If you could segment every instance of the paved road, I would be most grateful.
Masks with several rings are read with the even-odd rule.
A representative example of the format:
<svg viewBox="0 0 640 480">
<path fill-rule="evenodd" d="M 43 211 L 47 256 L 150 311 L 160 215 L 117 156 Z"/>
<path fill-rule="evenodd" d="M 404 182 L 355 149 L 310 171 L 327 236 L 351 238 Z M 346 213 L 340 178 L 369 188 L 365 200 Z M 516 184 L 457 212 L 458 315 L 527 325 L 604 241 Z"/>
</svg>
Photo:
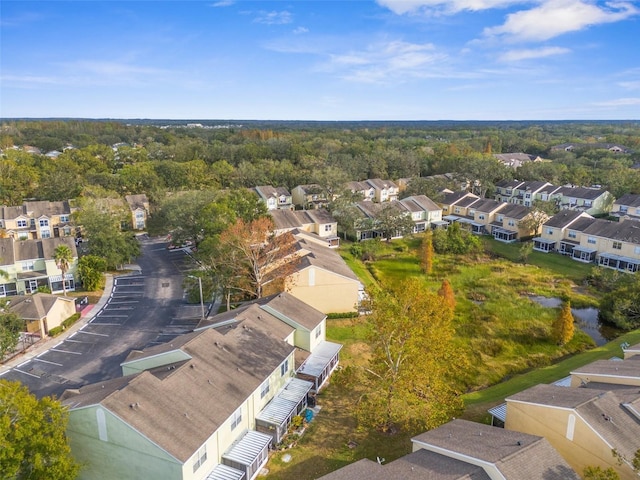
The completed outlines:
<svg viewBox="0 0 640 480">
<path fill-rule="evenodd" d="M 64 390 L 120 376 L 121 364 L 132 349 L 139 349 L 168 341 L 178 335 L 192 330 L 200 318 L 200 305 L 186 305 L 182 285 L 184 273 L 193 267 L 189 258 L 182 250 L 168 251 L 164 240 L 143 238 L 141 244 L 143 253 L 137 264 L 141 270 L 133 274 L 114 277 L 111 294 L 102 308 L 80 329 L 36 356 L 20 364 L 3 374 L 1 378 L 20 381 L 39 397 L 47 395 L 60 395 Z"/>
</svg>

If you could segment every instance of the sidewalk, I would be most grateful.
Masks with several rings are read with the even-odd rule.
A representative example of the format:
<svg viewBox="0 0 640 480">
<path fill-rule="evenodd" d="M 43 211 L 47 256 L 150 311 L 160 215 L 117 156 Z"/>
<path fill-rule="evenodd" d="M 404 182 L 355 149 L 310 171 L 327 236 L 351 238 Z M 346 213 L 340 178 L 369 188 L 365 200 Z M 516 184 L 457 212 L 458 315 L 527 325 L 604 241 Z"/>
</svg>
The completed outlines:
<svg viewBox="0 0 640 480">
<path fill-rule="evenodd" d="M 0 365 L 0 375 L 20 364 L 21 364 L 34 358 L 63 341 L 71 335 L 79 330 L 97 315 L 102 309 L 109 299 L 113 288 L 113 274 L 105 274 L 105 287 L 102 296 L 98 302 L 89 310 L 76 323 L 56 337 L 46 337 L 33 345 L 23 352 L 10 359 L 5 363 Z"/>
</svg>

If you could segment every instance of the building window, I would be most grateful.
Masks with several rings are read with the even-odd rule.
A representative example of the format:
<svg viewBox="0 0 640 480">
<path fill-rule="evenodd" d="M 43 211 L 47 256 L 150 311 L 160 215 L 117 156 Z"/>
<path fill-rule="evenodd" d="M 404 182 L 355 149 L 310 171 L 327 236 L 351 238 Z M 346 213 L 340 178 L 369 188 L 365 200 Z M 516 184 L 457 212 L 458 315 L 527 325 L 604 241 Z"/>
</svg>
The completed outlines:
<svg viewBox="0 0 640 480">
<path fill-rule="evenodd" d="M 28 233 L 26 232 L 19 232 L 18 235 L 18 240 L 27 240 L 28 238 Z"/>
<path fill-rule="evenodd" d="M 515 226 L 515 221 L 513 219 L 509 219 L 511 220 L 508 220 L 508 226 Z"/>
<path fill-rule="evenodd" d="M 573 239 L 577 238 L 577 233 L 574 231 L 569 231 L 568 234 L 568 238 Z"/>
<path fill-rule="evenodd" d="M 46 229 L 42 229 L 41 232 L 41 238 L 49 238 L 51 237 L 51 233 L 49 229 L 48 228 Z"/>
<path fill-rule="evenodd" d="M 233 413 L 232 418 L 231 426 L 231 430 L 234 430 L 242 421 L 242 407 L 240 407 Z"/>
<path fill-rule="evenodd" d="M 461 209 L 458 207 L 455 207 L 454 211 L 457 215 L 458 214 L 461 212 Z"/>
<path fill-rule="evenodd" d="M 590 244 L 596 244 L 597 242 L 595 237 L 588 237 L 587 242 Z"/>
<path fill-rule="evenodd" d="M 592 207 L 592 201 L 590 200 L 585 200 L 583 205 L 586 207 Z"/>
<path fill-rule="evenodd" d="M 326 224 L 324 227 L 325 232 L 331 232 L 332 230 L 332 225 L 330 224 Z"/>
<path fill-rule="evenodd" d="M 39 222 L 39 226 L 42 227 L 47 227 L 49 226 L 49 222 L 48 219 L 40 219 Z"/>
<path fill-rule="evenodd" d="M 503 222 L 504 219 L 503 215 L 498 215 L 498 219 L 497 217 L 498 222 Z"/>
<path fill-rule="evenodd" d="M 64 223 L 69 222 L 69 215 L 65 214 L 61 215 L 59 217 L 60 222 Z"/>
<path fill-rule="evenodd" d="M 35 267 L 34 265 L 34 261 L 24 261 L 26 262 L 22 262 L 21 267 L 22 267 L 22 271 L 34 271 Z"/>
<path fill-rule="evenodd" d="M 474 209 L 470 209 L 469 211 L 468 209 L 468 214 L 469 216 L 473 216 L 475 215 L 475 211 Z"/>
<path fill-rule="evenodd" d="M 612 244 L 613 249 L 620 250 L 622 249 L 622 242 L 614 241 L 613 242 L 613 246 Z"/>
<path fill-rule="evenodd" d="M 268 379 L 264 381 L 261 386 L 261 399 L 263 398 L 269 393 L 270 387 L 269 379 Z"/>
<path fill-rule="evenodd" d="M 546 232 L 548 234 L 546 235 L 552 236 L 554 232 L 555 231 L 551 228 L 548 228 Z"/>
<path fill-rule="evenodd" d="M 315 333 L 315 337 L 316 339 L 321 335 L 322 331 L 322 326 L 320 325 L 316 328 Z"/>
<path fill-rule="evenodd" d="M 6 295 L 6 290 L 5 285 L 0 285 L 0 297 L 5 297 Z"/>
<path fill-rule="evenodd" d="M 636 246 L 634 249 L 634 253 L 637 254 L 639 254 L 640 256 L 640 246 Z"/>
<path fill-rule="evenodd" d="M 193 472 L 195 473 L 199 468 L 201 466 L 206 462 L 207 458 L 206 445 L 203 445 L 196 454 L 195 459 L 194 457 Z"/>
<path fill-rule="evenodd" d="M 289 368 L 289 359 L 287 358 L 281 365 L 281 376 L 285 376 L 288 372 Z"/>
<path fill-rule="evenodd" d="M 16 223 L 18 228 L 23 228 L 27 227 L 27 220 L 18 219 Z"/>
<path fill-rule="evenodd" d="M 619 212 L 623 213 L 627 213 L 628 209 L 628 206 L 625 206 L 623 205 L 619 207 Z"/>
<path fill-rule="evenodd" d="M 506 191 L 506 195 L 511 196 L 513 192 L 511 189 L 507 189 Z"/>
<path fill-rule="evenodd" d="M 485 216 L 484 214 L 480 214 L 478 217 L 479 220 L 485 220 Z"/>
</svg>

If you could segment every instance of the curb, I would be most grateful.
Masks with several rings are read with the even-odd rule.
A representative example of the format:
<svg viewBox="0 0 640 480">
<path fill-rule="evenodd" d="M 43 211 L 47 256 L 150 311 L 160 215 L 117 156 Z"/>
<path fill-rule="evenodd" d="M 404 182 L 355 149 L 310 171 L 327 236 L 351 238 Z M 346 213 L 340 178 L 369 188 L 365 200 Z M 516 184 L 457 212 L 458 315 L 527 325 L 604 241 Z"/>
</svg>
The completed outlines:
<svg viewBox="0 0 640 480">
<path fill-rule="evenodd" d="M 105 273 L 105 285 L 103 293 L 99 301 L 89 310 L 87 314 L 59 335 L 55 337 L 47 337 L 41 340 L 31 347 L 4 363 L 0 365 L 0 375 L 4 374 L 15 367 L 36 357 L 58 344 L 62 342 L 71 335 L 81 329 L 95 317 L 101 311 L 108 301 L 112 293 L 114 282 L 114 278 L 112 274 Z"/>
</svg>

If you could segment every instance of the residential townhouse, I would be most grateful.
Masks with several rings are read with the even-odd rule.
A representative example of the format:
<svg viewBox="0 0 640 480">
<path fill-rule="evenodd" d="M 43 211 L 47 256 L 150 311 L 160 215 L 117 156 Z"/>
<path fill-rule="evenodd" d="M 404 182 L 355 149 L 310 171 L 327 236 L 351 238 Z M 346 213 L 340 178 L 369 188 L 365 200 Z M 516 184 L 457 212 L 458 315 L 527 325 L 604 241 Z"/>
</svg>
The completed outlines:
<svg viewBox="0 0 640 480">
<path fill-rule="evenodd" d="M 492 155 L 504 165 L 511 168 L 515 169 L 527 163 L 534 162 L 540 162 L 544 160 L 540 156 L 523 153 L 503 153 L 499 154 L 494 154 Z"/>
<path fill-rule="evenodd" d="M 279 234 L 295 230 L 300 230 L 314 234 L 323 239 L 325 244 L 333 248 L 339 247 L 339 242 L 337 222 L 326 209 L 321 209 L 311 210 L 294 211 L 288 210 L 270 210 L 269 212 L 274 222 L 275 228 L 275 233 Z"/>
<path fill-rule="evenodd" d="M 545 437 L 574 470 L 581 472 L 587 467 L 599 467 L 603 469 L 613 468 L 623 480 L 638 479 L 630 464 L 640 447 L 640 425 L 638 412 L 640 411 L 640 394 L 637 387 L 621 387 L 609 388 L 605 385 L 601 384 L 582 388 L 569 388 L 551 385 L 538 385 L 507 398 L 506 429 Z M 627 360 L 637 364 L 639 360 Z M 623 362 L 608 361 L 618 364 Z"/>
<path fill-rule="evenodd" d="M 292 196 L 288 189 L 284 187 L 262 186 L 256 186 L 253 190 L 266 205 L 268 210 L 283 209 L 294 210 Z"/>
<path fill-rule="evenodd" d="M 614 201 L 611 212 L 611 216 L 616 217 L 621 221 L 628 220 L 633 220 L 640 221 L 640 195 L 634 194 L 627 194 Z"/>
<path fill-rule="evenodd" d="M 541 236 L 534 238 L 534 249 L 544 252 L 556 251 L 563 254 L 570 255 L 572 259 L 583 262 L 595 262 L 602 266 L 626 272 L 637 272 L 640 268 L 640 222 L 618 222 L 594 218 L 581 212 L 561 211 L 543 225 Z"/>
<path fill-rule="evenodd" d="M 9 297 L 7 298 L 9 309 L 25 321 L 25 332 L 33 336 L 41 338 L 49 334 L 50 329 L 61 326 L 62 322 L 76 313 L 75 301 L 73 298 L 57 296 L 52 294 L 40 293 L 36 293 L 32 295 L 22 295 Z"/>
<path fill-rule="evenodd" d="M 320 480 L 386 480 L 390 478 L 412 480 L 522 480 L 579 480 L 579 476 L 571 467 L 553 448 L 548 441 L 539 436 L 510 431 L 477 423 L 457 419 L 412 438 L 412 453 L 383 465 L 384 458 L 378 462 L 365 459 L 361 460 L 320 478 Z"/>
<path fill-rule="evenodd" d="M 137 194 L 135 195 L 126 195 L 125 200 L 131 212 L 131 227 L 135 230 L 145 230 L 150 210 L 149 200 L 145 194 Z"/>
<path fill-rule="evenodd" d="M 444 219 L 448 215 L 463 216 L 467 216 L 467 207 L 480 198 L 475 194 L 465 191 L 460 191 L 445 195 L 442 201 L 439 203 L 442 208 Z"/>
<path fill-rule="evenodd" d="M 293 231 L 297 244 L 297 259 L 294 270 L 287 277 L 285 281 L 285 289 L 288 293 L 325 314 L 354 312 L 358 310 L 359 304 L 363 296 L 364 287 L 360 281 L 337 251 L 329 248 L 315 237 L 305 232 Z"/>
<path fill-rule="evenodd" d="M 123 364 L 123 377 L 65 392 L 60 399 L 69 410 L 68 435 L 74 457 L 84 464 L 79 478 L 126 479 L 223 479 L 250 480 L 256 477 L 268 459 L 269 448 L 281 440 L 293 417 L 306 411 L 309 393 L 317 384 L 295 377 L 296 365 L 302 368 L 308 361 L 317 366 L 332 350 L 335 354 L 316 379 L 319 386 L 321 375 L 328 376 L 338 364 L 339 345 L 325 341 L 325 315 L 284 293 L 213 317 L 201 323 L 196 331 L 142 351 L 132 351 Z"/>
<path fill-rule="evenodd" d="M 72 236 L 75 232 L 70 219 L 73 210 L 68 201 L 51 202 L 47 201 L 28 201 L 19 206 L 0 206 L 0 229 L 3 229 L 8 236 L 16 240 L 41 239 L 55 237 Z"/>
<path fill-rule="evenodd" d="M 28 294 L 33 293 L 40 287 L 48 287 L 52 293 L 63 293 L 62 273 L 55 263 L 54 258 L 55 249 L 60 245 L 67 245 L 73 254 L 69 269 L 64 278 L 66 290 L 71 291 L 75 290 L 75 278 L 78 256 L 74 239 L 70 237 L 59 237 L 29 240 L 15 240 L 11 238 L 0 238 L 0 268 L 7 274 L 0 277 L 0 296 Z"/>
<path fill-rule="evenodd" d="M 326 208 L 331 200 L 327 196 L 325 191 L 319 184 L 309 184 L 305 185 L 299 185 L 293 188 L 291 192 L 292 196 L 292 201 L 295 206 L 306 210 L 313 209 Z"/>
<path fill-rule="evenodd" d="M 496 212 L 494 221 L 489 224 L 490 234 L 497 240 L 505 242 L 514 242 L 523 238 L 529 237 L 537 234 L 538 232 L 526 225 L 524 220 L 528 217 L 533 214 L 532 210 L 528 207 L 514 204 L 507 204 L 505 207 Z"/>
<path fill-rule="evenodd" d="M 462 198 L 460 202 L 456 202 L 453 206 L 449 205 L 445 205 L 442 210 L 450 210 L 460 213 L 445 215 L 442 219 L 448 223 L 457 222 L 476 234 L 490 234 L 492 230 L 491 224 L 496 221 L 496 213 L 508 205 L 505 203 L 489 199 L 479 198 L 474 195 L 468 197 Z"/>
<path fill-rule="evenodd" d="M 369 179 L 364 181 L 372 187 L 374 192 L 374 196 L 373 200 L 377 202 L 381 202 L 394 201 L 398 199 L 399 189 L 398 185 L 394 182 L 390 180 L 384 180 L 378 178 L 374 179 Z"/>
<path fill-rule="evenodd" d="M 443 225 L 445 223 L 442 219 L 442 208 L 425 195 L 418 195 L 404 198 L 398 201 L 406 210 L 410 214 L 414 224 L 412 233 L 419 233 L 425 231 L 433 226 Z"/>
<path fill-rule="evenodd" d="M 548 182 L 534 181 L 525 182 L 517 180 L 505 180 L 497 183 L 495 200 L 532 207 L 535 200 L 553 202 L 561 209 L 584 211 L 591 215 L 604 215 L 611 211 L 614 199 L 612 195 L 607 191 L 596 188 L 565 186 L 554 186 Z"/>
<path fill-rule="evenodd" d="M 360 195 L 364 201 L 373 201 L 375 197 L 375 191 L 372 185 L 366 182 L 352 181 L 346 184 L 345 188 L 350 191 L 354 194 Z"/>
</svg>

